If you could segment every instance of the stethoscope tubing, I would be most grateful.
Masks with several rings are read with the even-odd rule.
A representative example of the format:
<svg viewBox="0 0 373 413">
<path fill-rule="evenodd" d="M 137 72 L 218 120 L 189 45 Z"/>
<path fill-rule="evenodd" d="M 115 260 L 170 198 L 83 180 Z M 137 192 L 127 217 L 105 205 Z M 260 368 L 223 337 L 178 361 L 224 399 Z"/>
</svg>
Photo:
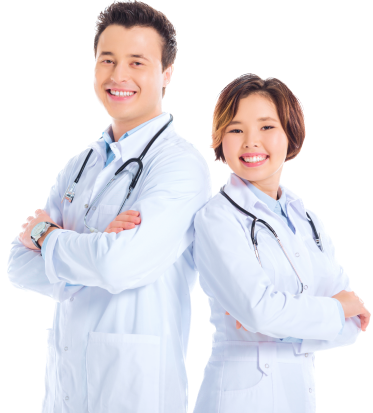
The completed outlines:
<svg viewBox="0 0 373 413">
<path fill-rule="evenodd" d="M 88 208 L 84 217 L 84 221 L 85 227 L 89 229 L 92 232 L 97 232 L 97 230 L 88 226 L 87 221 L 87 217 L 92 207 L 96 205 L 100 199 L 112 184 L 117 179 L 127 166 L 133 163 L 137 163 L 138 167 L 137 171 L 131 182 L 129 188 L 117 213 L 118 216 L 127 200 L 128 200 L 137 184 L 143 170 L 143 159 L 155 141 L 173 121 L 173 117 L 170 113 L 170 119 L 153 137 L 148 143 L 138 158 L 132 158 L 128 160 L 116 171 L 114 175 L 101 191 L 96 196 Z M 80 179 L 91 155 L 94 149 L 90 149 L 83 163 L 81 168 L 70 189 L 67 190 L 61 202 L 66 198 L 70 203 L 73 201 L 75 194 L 74 190 Z"/>
<path fill-rule="evenodd" d="M 243 208 L 239 205 L 230 197 L 226 194 L 223 188 L 220 189 L 220 194 L 224 196 L 228 201 L 240 211 L 244 214 L 252 218 L 253 219 L 251 227 L 251 238 L 254 249 L 255 254 L 258 261 L 262 268 L 262 265 L 258 249 L 258 245 L 257 238 L 255 234 L 255 226 L 257 222 L 262 224 L 272 233 L 287 259 L 296 275 L 300 283 L 301 287 L 301 294 L 304 290 L 304 285 L 302 280 L 292 262 L 274 229 L 265 221 L 256 217 L 256 216 Z M 311 219 L 307 213 L 307 216 L 312 224 L 312 228 L 317 235 L 317 231 Z"/>
</svg>

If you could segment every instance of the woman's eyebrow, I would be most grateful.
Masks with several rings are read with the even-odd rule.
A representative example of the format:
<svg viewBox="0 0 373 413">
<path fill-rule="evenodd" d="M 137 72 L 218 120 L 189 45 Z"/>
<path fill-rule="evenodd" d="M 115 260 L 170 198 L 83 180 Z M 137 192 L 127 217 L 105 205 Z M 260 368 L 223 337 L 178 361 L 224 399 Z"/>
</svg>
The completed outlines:
<svg viewBox="0 0 373 413">
<path fill-rule="evenodd" d="M 279 121 L 275 119 L 270 117 L 263 117 L 256 119 L 259 121 L 266 121 L 270 120 L 271 121 L 277 122 Z"/>
<path fill-rule="evenodd" d="M 243 122 L 237 121 L 232 121 L 226 126 L 229 126 L 237 124 L 241 124 Z"/>
</svg>

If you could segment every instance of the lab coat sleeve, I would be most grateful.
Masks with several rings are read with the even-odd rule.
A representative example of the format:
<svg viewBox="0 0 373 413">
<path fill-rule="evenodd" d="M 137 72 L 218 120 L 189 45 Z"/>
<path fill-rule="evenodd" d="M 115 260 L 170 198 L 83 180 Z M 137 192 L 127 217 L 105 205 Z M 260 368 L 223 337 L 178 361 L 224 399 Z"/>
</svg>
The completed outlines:
<svg viewBox="0 0 373 413">
<path fill-rule="evenodd" d="M 41 253 L 42 257 L 44 258 L 46 253 L 46 249 L 50 235 L 52 234 L 50 232 L 45 238 L 42 244 Z"/>
<path fill-rule="evenodd" d="M 218 205 L 211 202 L 196 215 L 195 224 L 194 258 L 201 277 L 201 285 L 207 284 L 206 292 L 210 292 L 215 300 L 248 330 L 254 333 L 260 333 L 277 338 L 288 337 L 295 337 L 303 339 L 316 338 L 322 340 L 334 340 L 342 327 L 337 305 L 332 298 L 324 297 L 317 297 L 304 294 L 293 296 L 290 292 L 277 291 L 269 278 L 257 262 L 254 252 L 249 246 L 249 241 L 243 228 L 243 221 L 234 213 L 229 205 L 219 201 Z"/>
<path fill-rule="evenodd" d="M 11 282 L 15 287 L 26 290 L 37 292 L 50 297 L 59 302 L 61 302 L 69 298 L 75 293 L 83 287 L 80 285 L 69 285 L 63 280 L 52 284 L 49 280 L 46 274 L 45 263 L 41 255 L 39 250 L 33 250 L 25 247 L 17 237 L 12 243 L 8 263 L 8 276 Z M 63 225 L 60 207 L 60 202 L 62 195 L 58 183 L 64 181 L 64 172 L 60 172 L 55 184 L 51 189 L 49 198 L 44 209 L 57 224 L 61 226 Z"/>
<path fill-rule="evenodd" d="M 361 330 L 361 325 L 359 317 L 355 316 L 345 320 L 345 324 L 342 331 L 334 340 L 317 340 L 309 339 L 303 340 L 302 345 L 295 351 L 301 354 L 353 344 L 356 340 Z M 312 218 L 317 224 L 317 228 L 321 229 L 324 248 L 324 252 L 328 255 L 332 267 L 330 281 L 325 290 L 325 296 L 331 297 L 343 290 L 351 291 L 349 280 L 348 276 L 344 270 L 339 264 L 335 256 L 335 249 L 331 239 L 325 232 L 322 222 L 319 220 L 312 214 Z"/>
<path fill-rule="evenodd" d="M 79 234 L 73 231 L 56 230 L 52 232 L 46 250 L 46 269 L 48 278 L 53 284 L 63 281 L 73 284 L 82 284 L 88 286 L 96 286 L 107 290 L 113 294 L 129 289 L 137 288 L 154 282 L 170 267 L 193 241 L 193 222 L 195 214 L 208 200 L 210 192 L 210 183 L 208 170 L 204 160 L 195 152 L 190 153 L 180 150 L 179 154 L 163 154 L 153 162 L 140 190 L 137 200 L 129 209 L 140 211 L 141 224 L 130 230 L 123 231 L 118 234 L 108 233 Z"/>
</svg>

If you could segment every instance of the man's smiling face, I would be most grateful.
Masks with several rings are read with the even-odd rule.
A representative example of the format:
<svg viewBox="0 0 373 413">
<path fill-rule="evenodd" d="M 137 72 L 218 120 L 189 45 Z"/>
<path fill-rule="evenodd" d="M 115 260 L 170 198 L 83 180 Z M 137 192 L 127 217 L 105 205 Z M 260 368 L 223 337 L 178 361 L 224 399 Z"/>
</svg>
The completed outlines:
<svg viewBox="0 0 373 413">
<path fill-rule="evenodd" d="M 94 85 L 96 94 L 113 120 L 120 122 L 144 121 L 161 114 L 162 90 L 169 81 L 171 74 L 171 67 L 163 72 L 162 67 L 162 38 L 153 28 L 136 26 L 131 28 L 127 28 L 117 25 L 111 25 L 106 28 L 100 36 L 97 47 Z"/>
</svg>

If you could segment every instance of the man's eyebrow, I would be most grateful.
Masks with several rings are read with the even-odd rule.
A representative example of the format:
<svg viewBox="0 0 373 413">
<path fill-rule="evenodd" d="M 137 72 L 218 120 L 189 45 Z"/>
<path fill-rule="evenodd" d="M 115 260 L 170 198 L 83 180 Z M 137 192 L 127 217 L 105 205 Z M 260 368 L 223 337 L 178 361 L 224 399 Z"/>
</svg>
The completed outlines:
<svg viewBox="0 0 373 413">
<path fill-rule="evenodd" d="M 131 54 L 126 56 L 132 58 L 136 58 L 143 59 L 149 61 L 144 55 L 140 54 Z M 104 51 L 100 53 L 99 57 L 106 56 L 114 56 L 114 53 L 113 53 L 109 51 Z"/>
<path fill-rule="evenodd" d="M 149 59 L 147 59 L 144 55 L 140 54 L 130 54 L 132 55 L 128 55 L 128 57 L 135 58 L 139 58 L 149 61 Z"/>
</svg>

